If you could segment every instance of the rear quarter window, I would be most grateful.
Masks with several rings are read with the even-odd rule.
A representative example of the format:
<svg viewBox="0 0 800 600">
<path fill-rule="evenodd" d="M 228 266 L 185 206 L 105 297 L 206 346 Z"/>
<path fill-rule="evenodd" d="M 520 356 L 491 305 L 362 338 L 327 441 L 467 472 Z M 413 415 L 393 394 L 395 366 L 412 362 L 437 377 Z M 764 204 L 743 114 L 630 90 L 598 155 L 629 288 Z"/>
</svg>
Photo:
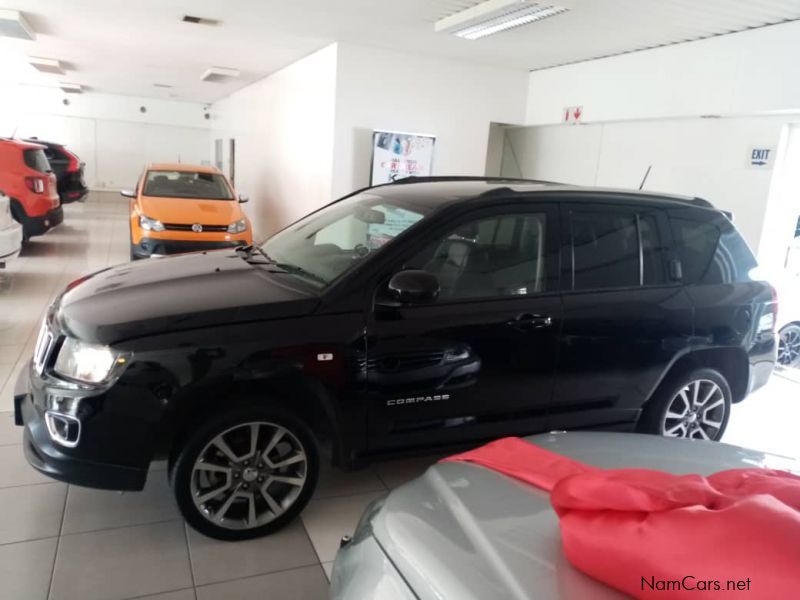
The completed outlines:
<svg viewBox="0 0 800 600">
<path fill-rule="evenodd" d="M 682 215 L 670 217 L 677 248 L 681 261 L 684 283 L 721 284 L 751 281 L 751 271 L 757 267 L 757 261 L 744 240 L 732 224 L 722 215 L 714 215 L 709 218 Z"/>
<path fill-rule="evenodd" d="M 51 170 L 50 165 L 44 152 L 42 149 L 25 149 L 23 152 L 23 159 L 27 167 L 42 173 L 45 173 Z"/>
</svg>

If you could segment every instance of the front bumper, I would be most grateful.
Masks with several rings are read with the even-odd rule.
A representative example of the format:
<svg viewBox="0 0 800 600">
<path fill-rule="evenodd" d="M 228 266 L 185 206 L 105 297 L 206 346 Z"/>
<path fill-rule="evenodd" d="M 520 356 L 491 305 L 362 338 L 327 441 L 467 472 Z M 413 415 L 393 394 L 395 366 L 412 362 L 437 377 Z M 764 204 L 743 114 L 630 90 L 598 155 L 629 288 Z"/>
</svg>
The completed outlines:
<svg viewBox="0 0 800 600">
<path fill-rule="evenodd" d="M 22 370 L 17 380 L 14 397 L 15 423 L 25 427 L 23 445 L 25 457 L 32 467 L 43 474 L 57 480 L 88 487 L 115 490 L 143 490 L 147 475 L 147 469 L 117 464 L 111 464 L 76 455 L 74 449 L 67 448 L 53 441 L 45 420 L 46 408 L 44 404 L 46 395 L 49 391 L 42 383 L 29 364 L 27 368 Z"/>
<path fill-rule="evenodd" d="M 37 216 L 31 217 L 23 214 L 21 222 L 25 238 L 41 235 L 63 222 L 64 216 L 62 206 L 58 206 L 42 216 Z"/>
<path fill-rule="evenodd" d="M 178 254 L 190 252 L 231 248 L 247 245 L 247 242 L 243 240 L 221 241 L 184 241 L 149 238 L 145 237 L 137 244 L 131 245 L 131 253 L 134 258 L 147 258 L 153 256 L 162 256 Z"/>
</svg>

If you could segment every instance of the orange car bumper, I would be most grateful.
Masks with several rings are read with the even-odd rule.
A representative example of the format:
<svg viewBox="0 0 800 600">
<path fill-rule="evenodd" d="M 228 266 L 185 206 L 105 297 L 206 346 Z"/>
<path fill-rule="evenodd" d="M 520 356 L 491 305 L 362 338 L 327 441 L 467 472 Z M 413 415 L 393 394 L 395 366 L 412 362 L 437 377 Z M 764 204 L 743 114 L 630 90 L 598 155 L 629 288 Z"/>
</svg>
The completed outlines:
<svg viewBox="0 0 800 600">
<path fill-rule="evenodd" d="M 239 234 L 232 234 L 225 232 L 204 232 L 196 233 L 192 231 L 165 231 L 161 232 L 143 231 L 137 224 L 131 223 L 131 255 L 137 258 L 185 253 L 190 252 L 243 246 L 252 243 L 252 235 L 249 230 Z"/>
</svg>

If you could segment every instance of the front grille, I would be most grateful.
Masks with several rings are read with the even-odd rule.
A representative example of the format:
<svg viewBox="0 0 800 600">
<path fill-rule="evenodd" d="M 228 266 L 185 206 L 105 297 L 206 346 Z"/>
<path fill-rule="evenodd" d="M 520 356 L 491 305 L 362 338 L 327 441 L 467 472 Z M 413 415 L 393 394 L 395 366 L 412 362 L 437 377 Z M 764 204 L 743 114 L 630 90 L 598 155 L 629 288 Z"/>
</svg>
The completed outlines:
<svg viewBox="0 0 800 600">
<path fill-rule="evenodd" d="M 33 361 L 36 372 L 42 374 L 49 355 L 53 346 L 55 338 L 53 334 L 49 329 L 45 320 L 42 324 L 34 351 Z"/>
<path fill-rule="evenodd" d="M 165 230 L 172 231 L 181 231 L 192 232 L 194 224 L 186 224 L 164 223 Z M 229 226 L 225 225 L 214 225 L 200 224 L 202 228 L 202 232 L 227 232 Z"/>
</svg>

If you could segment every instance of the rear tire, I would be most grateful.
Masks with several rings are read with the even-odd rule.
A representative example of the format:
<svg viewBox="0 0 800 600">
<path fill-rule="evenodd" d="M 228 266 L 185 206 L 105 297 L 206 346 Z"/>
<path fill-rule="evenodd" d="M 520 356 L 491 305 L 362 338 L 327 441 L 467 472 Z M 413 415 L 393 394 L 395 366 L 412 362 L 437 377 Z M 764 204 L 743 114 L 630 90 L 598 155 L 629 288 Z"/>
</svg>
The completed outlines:
<svg viewBox="0 0 800 600">
<path fill-rule="evenodd" d="M 730 416 L 732 395 L 729 385 L 723 375 L 714 369 L 703 368 L 669 378 L 662 384 L 644 408 L 638 424 L 638 431 L 669 437 L 678 437 L 719 441 L 724 433 Z"/>
<path fill-rule="evenodd" d="M 779 333 L 779 348 L 777 361 L 780 366 L 788 368 L 795 368 L 800 366 L 800 324 L 796 323 L 790 323 L 782 328 Z"/>
<path fill-rule="evenodd" d="M 319 456 L 316 442 L 309 428 L 294 416 L 281 410 L 248 403 L 207 419 L 184 440 L 171 469 L 170 478 L 177 503 L 186 521 L 200 533 L 220 540 L 244 540 L 263 536 L 278 530 L 294 519 L 307 504 L 316 486 L 319 467 Z"/>
</svg>

